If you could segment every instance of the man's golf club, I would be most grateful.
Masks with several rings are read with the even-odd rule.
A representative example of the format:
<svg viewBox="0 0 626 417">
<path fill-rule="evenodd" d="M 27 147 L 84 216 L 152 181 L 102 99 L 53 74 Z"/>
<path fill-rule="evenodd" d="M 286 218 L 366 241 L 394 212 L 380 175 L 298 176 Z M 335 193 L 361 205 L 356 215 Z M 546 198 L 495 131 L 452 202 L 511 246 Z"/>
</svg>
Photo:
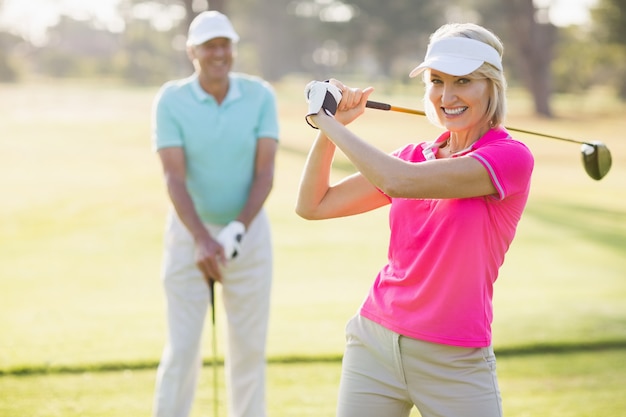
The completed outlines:
<svg viewBox="0 0 626 417">
<path fill-rule="evenodd" d="M 504 126 L 508 130 L 552 139 L 581 144 L 582 161 L 586 172 L 590 177 L 596 180 L 602 179 L 609 171 L 611 167 L 612 161 L 610 152 L 606 145 L 598 141 L 589 142 L 581 141 L 515 128 Z M 374 109 L 399 112 L 424 116 L 426 115 L 424 111 L 390 105 L 390 104 L 373 101 L 367 101 L 366 107 Z"/>
<path fill-rule="evenodd" d="M 218 383 L 217 379 L 218 375 L 217 364 L 217 352 L 216 329 L 215 297 L 215 282 L 212 278 L 210 281 L 210 296 L 211 310 L 212 332 L 212 358 L 213 380 L 213 394 L 214 416 L 217 417 L 218 415 L 218 407 L 219 403 L 218 398 Z"/>
</svg>

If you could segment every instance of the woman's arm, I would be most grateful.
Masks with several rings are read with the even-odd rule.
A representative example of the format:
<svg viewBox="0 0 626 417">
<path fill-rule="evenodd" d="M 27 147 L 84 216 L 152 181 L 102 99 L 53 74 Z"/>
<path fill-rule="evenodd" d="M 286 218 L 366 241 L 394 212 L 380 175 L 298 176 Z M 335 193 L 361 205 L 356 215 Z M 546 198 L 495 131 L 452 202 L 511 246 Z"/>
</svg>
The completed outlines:
<svg viewBox="0 0 626 417">
<path fill-rule="evenodd" d="M 350 160 L 367 180 L 390 197 L 405 198 L 463 198 L 494 194 L 496 190 L 487 171 L 481 163 L 471 157 L 463 157 L 428 161 L 417 164 L 404 161 L 384 153 L 357 136 L 336 120 L 322 112 L 311 117 L 313 121 L 319 128 Z M 364 109 L 366 96 L 358 106 Z"/>
<path fill-rule="evenodd" d="M 299 187 L 296 208 L 296 213 L 306 219 L 312 220 L 342 217 L 362 213 L 382 206 L 389 203 L 388 199 L 365 178 L 358 173 L 348 176 L 334 185 L 330 185 L 330 176 L 332 163 L 335 153 L 336 147 L 321 131 L 317 138 L 312 146 L 307 159 Z"/>
</svg>

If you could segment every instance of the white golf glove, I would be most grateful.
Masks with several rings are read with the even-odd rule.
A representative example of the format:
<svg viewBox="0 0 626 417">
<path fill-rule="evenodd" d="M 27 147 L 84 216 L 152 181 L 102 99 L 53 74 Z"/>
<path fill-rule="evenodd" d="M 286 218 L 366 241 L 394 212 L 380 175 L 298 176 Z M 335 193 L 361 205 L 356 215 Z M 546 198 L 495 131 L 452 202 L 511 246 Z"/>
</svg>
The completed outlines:
<svg viewBox="0 0 626 417">
<path fill-rule="evenodd" d="M 224 253 L 227 260 L 235 258 L 240 250 L 242 240 L 245 233 L 245 225 L 237 220 L 229 222 L 220 232 L 217 237 L 217 241 L 221 244 L 224 249 Z"/>
<path fill-rule="evenodd" d="M 318 114 L 322 108 L 328 115 L 333 116 L 336 112 L 339 103 L 342 97 L 342 93 L 340 89 L 327 81 L 311 81 L 306 86 L 304 92 L 306 100 L 308 104 L 308 112 L 305 119 L 310 126 L 316 129 L 318 128 L 311 121 L 309 116 Z"/>
</svg>

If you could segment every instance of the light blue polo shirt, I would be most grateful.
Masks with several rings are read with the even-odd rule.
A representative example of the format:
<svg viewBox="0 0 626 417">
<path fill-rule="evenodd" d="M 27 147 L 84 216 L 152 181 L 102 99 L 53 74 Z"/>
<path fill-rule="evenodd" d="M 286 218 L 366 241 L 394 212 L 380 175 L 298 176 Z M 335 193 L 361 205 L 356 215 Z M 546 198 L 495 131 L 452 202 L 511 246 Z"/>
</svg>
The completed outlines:
<svg viewBox="0 0 626 417">
<path fill-rule="evenodd" d="M 183 80 L 171 81 L 163 85 L 156 96 L 153 108 L 152 139 L 154 151 L 169 147 L 182 147 L 185 153 L 187 168 L 187 186 L 200 218 L 207 223 L 226 224 L 238 215 L 247 201 L 254 174 L 256 147 L 259 138 L 270 138 L 278 140 L 279 134 L 276 99 L 272 88 L 268 83 L 256 77 L 231 72 L 229 90 L 222 104 L 218 105 L 214 98 L 201 88 L 196 74 Z"/>
</svg>

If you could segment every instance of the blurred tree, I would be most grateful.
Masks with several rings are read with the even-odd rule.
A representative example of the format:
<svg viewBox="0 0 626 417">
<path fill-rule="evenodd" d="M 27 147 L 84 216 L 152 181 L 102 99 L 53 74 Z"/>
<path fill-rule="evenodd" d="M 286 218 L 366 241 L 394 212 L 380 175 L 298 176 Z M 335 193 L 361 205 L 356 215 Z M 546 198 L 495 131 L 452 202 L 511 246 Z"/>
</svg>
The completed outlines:
<svg viewBox="0 0 626 417">
<path fill-rule="evenodd" d="M 348 27 L 344 28 L 345 34 L 345 39 L 349 39 L 350 45 L 362 48 L 371 48 L 381 75 L 388 77 L 392 75 L 394 65 L 399 57 L 413 57 L 416 61 L 421 60 L 426 50 L 428 39 L 428 35 L 445 22 L 445 15 L 444 10 L 445 2 L 424 0 L 361 0 L 353 2 L 359 11 L 354 20 Z M 401 72 L 407 77 L 410 69 L 404 67 Z"/>
<path fill-rule="evenodd" d="M 409 56 L 416 62 L 425 50 L 427 34 L 444 21 L 440 3 L 427 0 L 390 0 L 383 2 L 376 0 L 359 0 L 351 4 L 336 0 L 241 0 L 237 2 L 185 0 L 176 1 L 166 0 L 122 0 L 120 7 L 127 9 L 144 3 L 178 5 L 184 8 L 185 16 L 177 30 L 183 37 L 191 20 L 202 10 L 211 9 L 226 10 L 241 36 L 238 63 L 245 62 L 247 71 L 258 71 L 266 80 L 275 81 L 290 73 L 299 72 L 310 72 L 320 77 L 329 76 L 345 70 L 354 70 L 372 75 L 390 76 L 396 62 Z M 404 76 L 407 72 L 406 64 L 402 72 Z"/>
<path fill-rule="evenodd" d="M 45 49 L 38 48 L 19 38 L 0 35 L 0 78 L 7 80 L 15 76 L 15 71 L 27 68 L 58 76 L 119 76 L 136 83 L 151 83 L 189 74 L 192 69 L 184 51 L 187 27 L 191 19 L 202 10 L 217 9 L 228 13 L 241 37 L 235 69 L 256 73 L 271 81 L 276 81 L 290 73 L 306 73 L 320 79 L 347 74 L 376 78 L 380 76 L 407 81 L 407 70 L 423 57 L 430 32 L 446 21 L 474 21 L 490 28 L 503 39 L 505 46 L 505 62 L 508 78 L 513 86 L 520 79 L 533 95 L 538 114 L 550 115 L 549 99 L 552 91 L 582 91 L 600 80 L 616 83 L 621 96 L 626 98 L 626 69 L 625 0 L 600 0 L 594 14 L 594 34 L 603 44 L 593 44 L 584 28 L 574 27 L 558 30 L 547 22 L 545 11 L 538 10 L 530 0 L 386 0 L 238 0 L 120 0 L 119 11 L 125 22 L 125 30 L 119 33 L 109 32 L 89 21 L 74 21 L 67 16 L 49 30 L 50 42 Z"/>
<path fill-rule="evenodd" d="M 48 44 L 44 47 L 37 48 L 33 53 L 35 68 L 41 73 L 59 78 L 64 77 L 90 77 L 107 75 L 111 76 L 115 71 L 111 64 L 113 56 L 118 52 L 120 46 L 119 35 L 103 30 L 94 29 L 88 21 L 72 19 L 66 16 L 62 16 L 58 24 L 48 29 Z"/>
<path fill-rule="evenodd" d="M 599 37 L 606 41 L 617 44 L 626 45 L 626 0 L 599 0 L 596 7 L 591 10 L 595 25 L 595 30 Z"/>
<path fill-rule="evenodd" d="M 149 6 L 148 13 L 156 14 L 159 10 L 163 10 L 167 8 L 170 10 L 177 7 L 182 10 L 182 19 L 176 19 L 176 23 L 173 29 L 174 33 L 179 33 L 186 36 L 186 30 L 193 18 L 200 11 L 196 10 L 198 4 L 202 4 L 205 10 L 208 6 L 208 2 L 202 2 L 191 0 L 121 0 L 118 4 L 118 10 L 126 22 L 134 19 L 133 10 L 142 6 Z"/>
<path fill-rule="evenodd" d="M 558 38 L 555 48 L 555 56 L 552 66 L 552 71 L 554 82 L 554 92 L 561 93 L 582 93 L 592 87 L 598 79 L 596 70 L 599 62 L 604 60 L 602 57 L 605 52 L 604 48 L 601 48 L 590 39 L 587 32 L 577 26 L 561 27 L 558 32 Z"/>
<path fill-rule="evenodd" d="M 608 61 L 603 63 L 611 67 L 612 82 L 616 87 L 619 98 L 626 101 L 626 0 L 599 0 L 597 6 L 592 9 L 593 26 L 595 37 L 599 42 L 607 51 L 606 57 Z M 602 66 L 606 69 L 606 65 Z"/>
<path fill-rule="evenodd" d="M 0 32 L 0 82 L 11 82 L 16 81 L 18 77 L 18 73 L 14 63 L 11 60 L 11 51 L 20 43 L 20 39 L 8 33 Z M 3 0 L 0 0 L 0 12 L 4 5 Z"/>
<path fill-rule="evenodd" d="M 550 101 L 553 90 L 552 81 L 551 64 L 554 57 L 554 49 L 557 39 L 557 28 L 547 19 L 547 10 L 536 8 L 532 0 L 469 0 L 465 2 L 477 10 L 483 22 L 488 22 L 486 26 L 500 36 L 505 46 L 505 58 L 509 63 L 507 70 L 514 76 L 509 78 L 521 80 L 532 96 L 536 113 L 548 117 L 552 116 Z"/>
<path fill-rule="evenodd" d="M 11 51 L 15 50 L 23 43 L 21 39 L 11 34 L 0 32 L 0 82 L 13 82 L 18 80 L 18 71 L 17 66 L 11 59 Z M 0 0 L 0 6 L 2 4 Z"/>
<path fill-rule="evenodd" d="M 225 14 L 227 13 L 227 7 L 228 1 L 226 0 L 209 0 L 208 5 L 208 10 L 216 10 L 221 12 Z M 188 3 L 193 3 L 193 0 L 184 0 Z"/>
<path fill-rule="evenodd" d="M 301 37 L 290 37 L 290 42 L 296 42 L 301 51 L 301 64 L 306 71 L 312 73 L 318 78 L 345 72 L 361 74 L 373 78 L 381 76 L 387 78 L 407 77 L 409 66 L 421 58 L 426 48 L 428 34 L 444 21 L 444 2 L 428 0 L 361 0 L 349 2 L 338 0 L 296 0 L 291 2 L 288 11 L 297 18 L 298 27 L 295 33 L 300 33 Z"/>
<path fill-rule="evenodd" d="M 173 30 L 155 30 L 150 19 L 128 16 L 125 20 L 125 30 L 120 33 L 114 33 L 106 30 L 94 28 L 90 21 L 72 19 L 63 15 L 58 24 L 48 30 L 48 43 L 45 47 L 33 48 L 29 54 L 30 66 L 35 72 L 55 77 L 93 78 L 102 77 L 122 79 L 137 84 L 159 84 L 175 75 L 188 74 L 188 59 L 172 46 Z"/>
<path fill-rule="evenodd" d="M 241 0 L 234 2 L 227 0 L 210 0 L 206 2 L 195 0 L 185 0 L 187 15 L 186 29 L 193 18 L 202 10 L 218 10 L 228 15 L 241 37 L 241 41 L 238 46 L 236 65 L 245 67 L 244 71 L 253 73 L 257 72 L 269 81 L 276 81 L 291 72 L 300 70 L 298 56 L 301 46 L 298 41 L 302 36 L 303 31 L 292 14 L 286 12 L 293 0 Z"/>
<path fill-rule="evenodd" d="M 131 0 L 121 0 L 118 6 L 121 13 L 127 21 L 131 18 L 132 14 L 131 10 L 135 7 L 143 5 L 149 5 L 155 10 L 167 8 L 171 10 L 176 7 L 182 8 L 183 12 L 182 19 L 177 20 L 175 25 L 169 34 L 172 38 L 172 42 L 175 50 L 180 56 L 179 62 L 184 62 L 183 67 L 188 71 L 193 71 L 193 65 L 186 60 L 186 52 L 182 41 L 187 35 L 187 30 L 194 17 L 201 12 L 207 10 L 217 10 L 226 13 L 226 8 L 229 0 Z"/>
<path fill-rule="evenodd" d="M 552 92 L 551 63 L 554 56 L 554 47 L 556 40 L 556 27 L 548 21 L 547 16 L 542 16 L 546 11 L 536 9 L 532 0 L 511 0 L 502 3 L 506 8 L 509 32 L 512 43 L 517 52 L 514 56 L 517 65 L 521 70 L 522 79 L 532 95 L 536 113 L 548 117 L 552 116 L 550 104 L 550 99 Z"/>
<path fill-rule="evenodd" d="M 247 16 L 247 22 L 238 22 L 237 29 L 250 41 L 255 53 L 256 66 L 261 75 L 269 81 L 278 81 L 287 74 L 300 71 L 302 67 L 301 57 L 306 51 L 310 51 L 310 42 L 307 42 L 307 36 L 313 32 L 312 28 L 289 11 L 292 0 L 253 0 L 251 1 L 243 1 L 238 5 L 237 16 Z M 252 55 L 245 50 L 241 50 L 241 53 Z"/>
<path fill-rule="evenodd" d="M 183 34 L 185 34 L 188 27 L 195 16 L 201 12 L 207 10 L 216 10 L 226 14 L 227 10 L 228 0 L 121 0 L 118 7 L 122 10 L 128 10 L 128 9 L 141 4 L 150 4 L 150 3 L 163 6 L 181 6 L 184 10 L 184 19 L 179 23 L 178 30 Z"/>
<path fill-rule="evenodd" d="M 172 33 L 155 31 L 146 20 L 134 20 L 128 24 L 123 36 L 124 48 L 120 51 L 123 57 L 120 61 L 123 77 L 131 83 L 149 85 L 162 83 L 178 72 L 177 64 L 181 62 L 176 51 L 171 46 Z"/>
</svg>

